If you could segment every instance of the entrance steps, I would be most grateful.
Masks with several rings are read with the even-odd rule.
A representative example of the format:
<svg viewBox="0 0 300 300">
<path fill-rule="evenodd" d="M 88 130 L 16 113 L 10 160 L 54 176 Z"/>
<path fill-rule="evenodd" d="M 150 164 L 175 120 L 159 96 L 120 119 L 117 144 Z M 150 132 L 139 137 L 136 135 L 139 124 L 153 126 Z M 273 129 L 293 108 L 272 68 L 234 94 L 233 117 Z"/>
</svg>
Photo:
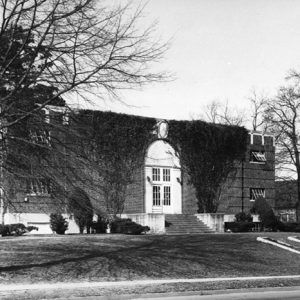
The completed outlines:
<svg viewBox="0 0 300 300">
<path fill-rule="evenodd" d="M 214 233 L 215 231 L 211 229 L 195 216 L 194 215 L 180 214 L 166 214 L 165 217 L 165 230 L 166 234 L 170 235 L 175 234 L 188 234 L 209 233 Z"/>
</svg>

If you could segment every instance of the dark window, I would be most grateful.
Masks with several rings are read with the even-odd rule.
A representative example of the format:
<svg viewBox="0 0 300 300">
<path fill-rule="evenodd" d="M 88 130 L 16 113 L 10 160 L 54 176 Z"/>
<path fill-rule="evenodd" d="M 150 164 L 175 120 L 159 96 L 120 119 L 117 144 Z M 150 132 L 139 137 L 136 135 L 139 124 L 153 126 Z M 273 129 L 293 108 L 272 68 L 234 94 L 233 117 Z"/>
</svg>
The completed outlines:
<svg viewBox="0 0 300 300">
<path fill-rule="evenodd" d="M 171 204 L 171 191 L 170 186 L 164 186 L 164 192 L 163 190 L 164 194 L 163 205 L 170 206 Z"/>
<path fill-rule="evenodd" d="M 266 158 L 265 153 L 264 151 L 251 151 L 250 154 L 250 162 L 264 163 L 266 162 Z"/>
<path fill-rule="evenodd" d="M 160 186 L 153 186 L 153 206 L 160 206 Z"/>
<path fill-rule="evenodd" d="M 155 181 L 160 181 L 160 169 L 158 168 L 152 168 L 152 180 Z"/>
<path fill-rule="evenodd" d="M 170 180 L 170 169 L 163 169 L 163 181 L 165 182 L 169 182 Z"/>
<path fill-rule="evenodd" d="M 29 195 L 49 195 L 50 193 L 50 181 L 45 179 L 41 179 L 31 178 L 33 179 L 28 179 L 26 183 L 26 193 Z"/>
<path fill-rule="evenodd" d="M 250 188 L 250 201 L 254 201 L 259 198 L 265 198 L 265 189 L 263 188 Z"/>
</svg>

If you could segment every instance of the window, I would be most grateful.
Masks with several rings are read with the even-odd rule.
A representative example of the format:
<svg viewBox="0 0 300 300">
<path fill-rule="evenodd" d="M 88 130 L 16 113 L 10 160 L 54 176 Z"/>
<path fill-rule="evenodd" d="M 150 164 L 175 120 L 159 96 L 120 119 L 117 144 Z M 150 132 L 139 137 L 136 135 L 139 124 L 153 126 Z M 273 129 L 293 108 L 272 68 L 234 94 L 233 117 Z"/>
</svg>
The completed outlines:
<svg viewBox="0 0 300 300">
<path fill-rule="evenodd" d="M 265 198 L 265 189 L 263 188 L 250 188 L 250 201 L 254 201 L 259 198 Z"/>
<path fill-rule="evenodd" d="M 50 193 L 50 184 L 49 180 L 43 179 L 28 179 L 26 183 L 26 193 L 29 195 L 49 195 Z"/>
<path fill-rule="evenodd" d="M 152 180 L 155 181 L 160 181 L 160 169 L 158 168 L 152 168 Z"/>
<path fill-rule="evenodd" d="M 267 162 L 266 161 L 265 152 L 261 151 L 251 151 L 250 154 L 250 162 L 263 163 Z"/>
<path fill-rule="evenodd" d="M 153 205 L 156 206 L 160 206 L 160 186 L 153 186 Z"/>
<path fill-rule="evenodd" d="M 69 123 L 69 115 L 67 112 L 63 114 L 63 125 L 68 125 Z"/>
<path fill-rule="evenodd" d="M 50 123 L 52 124 L 59 125 L 64 124 L 64 116 L 62 112 L 59 112 L 51 110 L 50 115 Z"/>
<path fill-rule="evenodd" d="M 163 169 L 163 181 L 165 182 L 169 182 L 170 180 L 170 169 Z"/>
<path fill-rule="evenodd" d="M 31 141 L 37 144 L 51 145 L 50 144 L 50 135 L 48 131 L 46 130 L 38 130 L 34 131 L 31 131 L 30 134 Z"/>
<path fill-rule="evenodd" d="M 171 191 L 170 186 L 164 186 L 163 205 L 165 205 L 170 206 L 171 204 Z"/>
</svg>

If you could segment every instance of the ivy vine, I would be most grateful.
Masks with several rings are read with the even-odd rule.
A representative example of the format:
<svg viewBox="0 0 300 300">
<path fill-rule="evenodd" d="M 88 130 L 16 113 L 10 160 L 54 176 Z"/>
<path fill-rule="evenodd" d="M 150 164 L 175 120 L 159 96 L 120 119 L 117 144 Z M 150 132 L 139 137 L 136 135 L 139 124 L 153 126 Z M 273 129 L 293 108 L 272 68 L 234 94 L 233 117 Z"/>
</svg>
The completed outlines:
<svg viewBox="0 0 300 300">
<path fill-rule="evenodd" d="M 144 165 L 144 155 L 150 140 L 153 139 L 153 130 L 157 120 L 150 118 L 145 118 L 129 115 L 106 112 L 85 110 L 87 111 L 80 111 L 76 118 L 78 124 L 81 132 L 81 135 L 85 141 L 83 147 L 84 151 L 88 148 L 88 156 L 94 159 L 98 175 L 98 183 L 105 201 L 107 214 L 114 215 L 121 214 L 124 208 L 124 204 L 128 185 L 134 182 L 134 176 L 138 169 Z"/>
<path fill-rule="evenodd" d="M 127 186 L 133 182 L 133 176 L 137 169 L 143 165 L 146 151 L 149 144 L 154 139 L 153 130 L 156 124 L 156 120 L 152 118 L 146 118 L 110 112 L 83 110 L 76 117 L 76 121 L 84 142 L 84 149 L 88 148 L 99 166 L 99 176 L 108 212 L 114 214 L 121 213 L 124 206 L 125 197 Z M 198 204 L 198 212 L 216 212 L 218 207 L 221 188 L 231 172 L 236 169 L 236 163 L 243 160 L 247 147 L 247 130 L 242 127 L 213 124 L 202 121 L 179 121 L 171 120 L 169 124 L 168 140 L 179 154 L 182 168 L 188 175 L 189 183 L 195 187 Z"/>
<path fill-rule="evenodd" d="M 199 120 L 195 121 L 170 121 L 169 138 L 179 154 L 183 170 L 189 175 L 189 183 L 195 187 L 198 204 L 198 212 L 206 212 L 213 213 L 217 211 L 222 186 L 225 182 L 232 171 L 236 169 L 236 163 L 243 160 L 247 147 L 247 137 L 248 133 L 245 128 L 236 126 L 228 126 L 208 123 Z"/>
</svg>

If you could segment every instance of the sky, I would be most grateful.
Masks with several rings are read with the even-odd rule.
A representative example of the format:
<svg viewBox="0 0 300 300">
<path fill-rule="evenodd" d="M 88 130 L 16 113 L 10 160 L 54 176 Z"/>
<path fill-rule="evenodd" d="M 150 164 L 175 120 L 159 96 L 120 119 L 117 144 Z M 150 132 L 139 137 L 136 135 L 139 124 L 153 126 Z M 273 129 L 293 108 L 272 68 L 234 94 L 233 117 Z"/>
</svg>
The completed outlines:
<svg viewBox="0 0 300 300">
<path fill-rule="evenodd" d="M 158 20 L 157 34 L 166 40 L 172 39 L 171 45 L 159 67 L 174 74 L 174 81 L 150 85 L 140 90 L 122 92 L 121 98 L 125 105 L 117 101 L 98 104 L 97 108 L 100 109 L 166 119 L 191 119 L 202 115 L 205 105 L 215 100 L 222 102 L 228 101 L 229 105 L 238 109 L 247 109 L 249 105 L 248 99 L 252 89 L 272 96 L 281 85 L 285 84 L 285 77 L 290 69 L 296 69 L 300 71 L 300 1 L 295 0 L 149 0 L 144 10 L 145 24 Z M 134 4 L 141 0 L 133 0 Z"/>
</svg>

